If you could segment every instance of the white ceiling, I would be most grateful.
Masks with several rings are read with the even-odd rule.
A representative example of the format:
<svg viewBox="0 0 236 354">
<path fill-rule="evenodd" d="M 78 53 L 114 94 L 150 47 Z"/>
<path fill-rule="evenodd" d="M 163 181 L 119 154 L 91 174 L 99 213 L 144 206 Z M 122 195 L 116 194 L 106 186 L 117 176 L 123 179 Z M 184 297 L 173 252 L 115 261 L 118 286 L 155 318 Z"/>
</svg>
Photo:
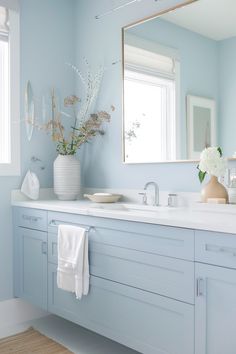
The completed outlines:
<svg viewBox="0 0 236 354">
<path fill-rule="evenodd" d="M 221 40 L 232 37 L 236 36 L 236 0 L 199 0 L 191 4 L 172 12 L 169 12 L 161 17 L 165 19 L 178 25 L 188 29 L 215 40 Z"/>
</svg>

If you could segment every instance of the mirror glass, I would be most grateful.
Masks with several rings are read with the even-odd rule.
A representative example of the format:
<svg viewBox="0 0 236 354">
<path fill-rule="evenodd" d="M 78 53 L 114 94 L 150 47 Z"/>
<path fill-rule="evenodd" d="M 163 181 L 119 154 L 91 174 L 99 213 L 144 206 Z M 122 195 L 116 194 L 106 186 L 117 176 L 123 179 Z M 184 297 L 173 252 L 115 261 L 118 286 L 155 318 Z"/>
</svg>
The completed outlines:
<svg viewBox="0 0 236 354">
<path fill-rule="evenodd" d="M 198 160 L 201 152 L 206 146 L 221 146 L 225 157 L 236 157 L 236 0 L 217 1 L 213 0 L 197 0 L 185 6 L 151 19 L 123 29 L 123 82 L 124 86 L 123 119 L 123 157 L 125 163 L 149 163 L 188 160 Z"/>
</svg>

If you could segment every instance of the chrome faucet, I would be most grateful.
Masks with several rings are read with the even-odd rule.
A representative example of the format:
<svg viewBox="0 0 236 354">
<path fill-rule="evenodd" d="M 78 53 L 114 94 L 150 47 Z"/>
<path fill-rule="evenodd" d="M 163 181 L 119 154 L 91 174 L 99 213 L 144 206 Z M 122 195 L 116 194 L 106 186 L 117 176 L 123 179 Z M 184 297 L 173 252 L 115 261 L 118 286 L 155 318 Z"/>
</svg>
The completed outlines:
<svg viewBox="0 0 236 354">
<path fill-rule="evenodd" d="M 146 190 L 150 187 L 148 186 L 153 186 L 154 188 L 154 201 L 153 205 L 156 206 L 160 205 L 159 204 L 159 188 L 157 184 L 158 183 L 153 182 L 149 182 L 147 183 L 146 183 L 144 187 L 144 191 L 148 191 Z M 143 195 L 143 204 L 147 204 L 147 201 L 146 192 L 142 193 L 138 193 Z"/>
</svg>

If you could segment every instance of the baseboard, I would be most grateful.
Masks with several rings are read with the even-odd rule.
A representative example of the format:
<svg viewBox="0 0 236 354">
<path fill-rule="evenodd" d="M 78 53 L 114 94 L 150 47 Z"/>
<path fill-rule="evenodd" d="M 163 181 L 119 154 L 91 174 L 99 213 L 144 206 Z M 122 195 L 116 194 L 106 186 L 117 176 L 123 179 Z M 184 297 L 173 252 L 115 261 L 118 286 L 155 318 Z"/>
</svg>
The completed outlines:
<svg viewBox="0 0 236 354">
<path fill-rule="evenodd" d="M 25 322 L 30 321 L 34 319 L 40 318 L 48 315 L 48 313 L 40 309 L 33 306 L 25 301 L 21 299 L 12 299 L 0 302 L 0 328 L 15 326 Z"/>
</svg>

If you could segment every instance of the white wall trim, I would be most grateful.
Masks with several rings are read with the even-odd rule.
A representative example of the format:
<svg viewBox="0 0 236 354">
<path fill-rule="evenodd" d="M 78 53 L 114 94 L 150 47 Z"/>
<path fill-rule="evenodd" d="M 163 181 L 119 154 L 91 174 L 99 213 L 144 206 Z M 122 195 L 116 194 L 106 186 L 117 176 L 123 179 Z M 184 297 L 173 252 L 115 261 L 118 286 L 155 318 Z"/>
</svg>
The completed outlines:
<svg viewBox="0 0 236 354">
<path fill-rule="evenodd" d="M 25 322 L 26 322 L 39 318 L 47 316 L 49 314 L 44 311 L 40 309 L 35 307 L 21 299 L 11 299 L 4 301 L 0 302 L 0 330 L 2 329 L 11 327 L 19 325 Z"/>
</svg>

